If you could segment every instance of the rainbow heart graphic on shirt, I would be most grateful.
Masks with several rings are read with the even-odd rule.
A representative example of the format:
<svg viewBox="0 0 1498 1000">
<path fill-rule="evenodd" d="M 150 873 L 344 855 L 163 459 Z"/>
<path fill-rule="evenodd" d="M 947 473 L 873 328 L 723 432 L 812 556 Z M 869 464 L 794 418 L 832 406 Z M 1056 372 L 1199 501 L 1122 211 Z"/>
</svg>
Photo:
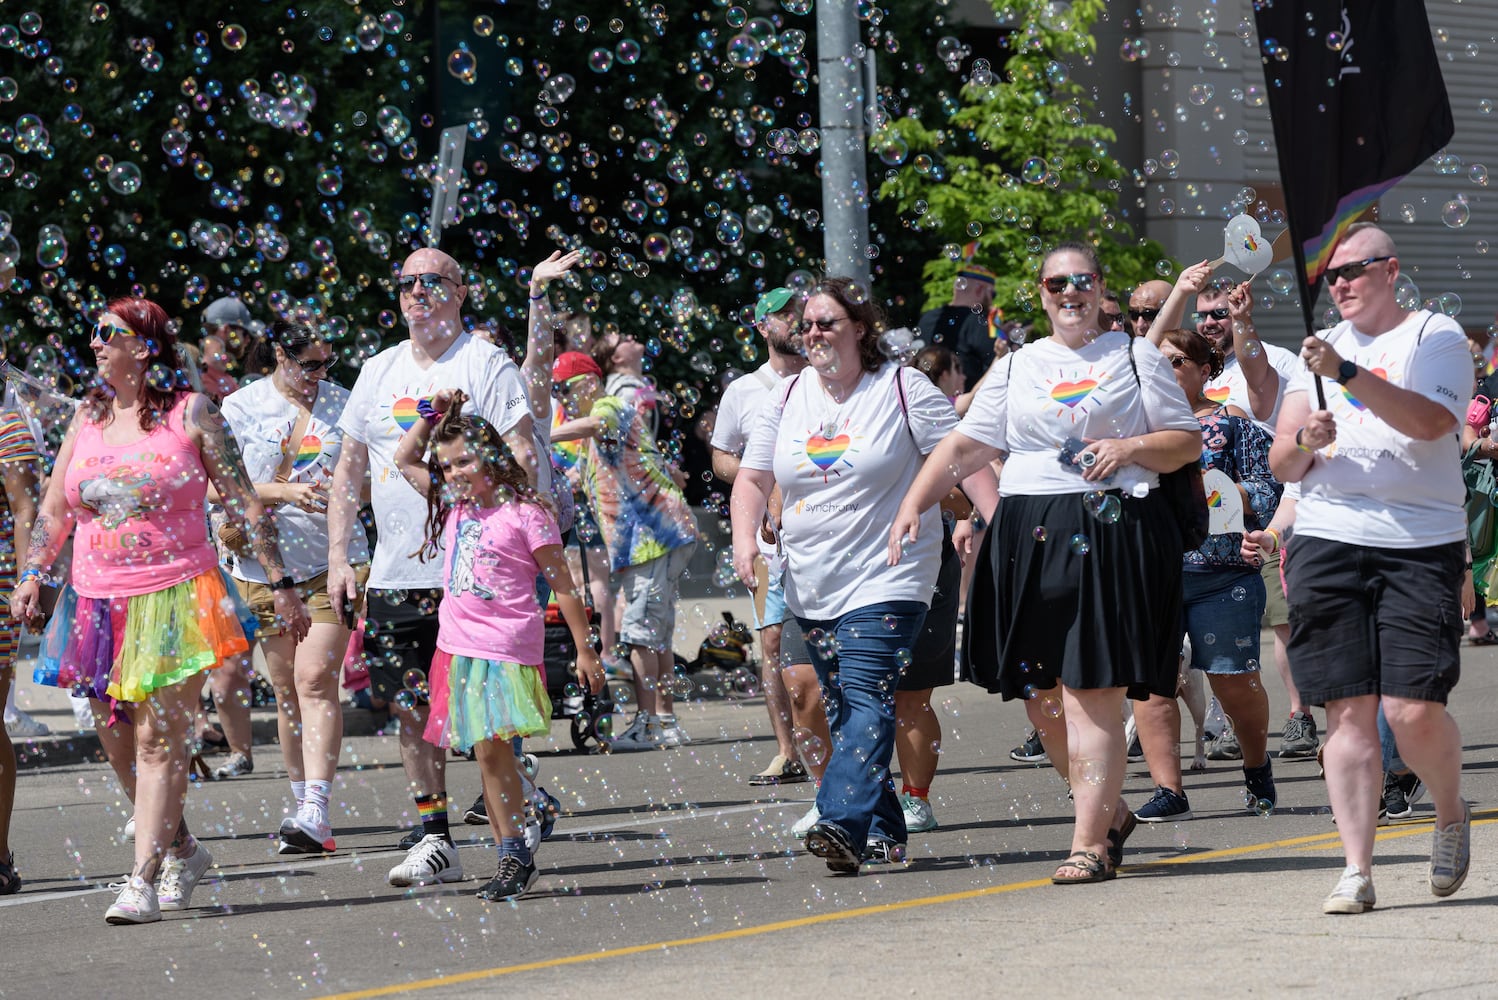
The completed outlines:
<svg viewBox="0 0 1498 1000">
<path fill-rule="evenodd" d="M 849 435 L 845 433 L 830 439 L 815 434 L 808 437 L 806 443 L 806 454 L 820 471 L 825 472 L 845 454 L 851 442 Z"/>
<path fill-rule="evenodd" d="M 1091 379 L 1085 379 L 1072 382 L 1063 382 L 1057 383 L 1050 389 L 1050 397 L 1055 401 L 1068 407 L 1073 408 L 1090 394 L 1098 385 L 1098 381 Z"/>
<path fill-rule="evenodd" d="M 1345 385 L 1341 387 L 1341 391 L 1346 400 L 1356 409 L 1360 411 L 1366 410 L 1366 405 L 1356 398 Z M 1387 379 L 1387 371 L 1383 368 L 1376 368 L 1368 370 L 1371 374 L 1381 379 Z"/>
<path fill-rule="evenodd" d="M 1221 508 L 1223 501 L 1222 494 L 1216 490 L 1212 490 L 1207 498 L 1207 503 L 1209 508 Z"/>
<path fill-rule="evenodd" d="M 406 397 L 394 401 L 391 406 L 391 416 L 403 432 L 409 430 L 415 423 L 418 418 L 417 405 L 417 400 Z"/>
<path fill-rule="evenodd" d="M 322 440 L 314 435 L 306 435 L 302 440 L 301 444 L 293 461 L 293 469 L 298 471 L 311 465 L 320 457 L 322 450 Z"/>
<path fill-rule="evenodd" d="M 1205 389 L 1204 394 L 1211 402 L 1221 405 L 1227 401 L 1231 394 L 1231 386 L 1220 386 L 1211 388 Z"/>
</svg>

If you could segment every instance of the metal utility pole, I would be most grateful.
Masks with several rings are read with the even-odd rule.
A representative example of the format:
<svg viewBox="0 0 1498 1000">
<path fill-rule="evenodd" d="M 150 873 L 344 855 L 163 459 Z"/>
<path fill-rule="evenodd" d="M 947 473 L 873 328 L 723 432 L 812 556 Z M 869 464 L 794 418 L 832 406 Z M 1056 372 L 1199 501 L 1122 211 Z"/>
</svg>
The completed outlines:
<svg viewBox="0 0 1498 1000">
<path fill-rule="evenodd" d="M 817 0 L 817 53 L 821 149 L 824 252 L 828 274 L 851 277 L 867 285 L 870 268 L 864 250 L 868 241 L 868 187 L 866 173 L 867 140 L 864 103 L 873 98 L 872 91 L 866 96 L 861 82 L 862 64 L 853 54 L 860 41 L 854 0 Z"/>
</svg>

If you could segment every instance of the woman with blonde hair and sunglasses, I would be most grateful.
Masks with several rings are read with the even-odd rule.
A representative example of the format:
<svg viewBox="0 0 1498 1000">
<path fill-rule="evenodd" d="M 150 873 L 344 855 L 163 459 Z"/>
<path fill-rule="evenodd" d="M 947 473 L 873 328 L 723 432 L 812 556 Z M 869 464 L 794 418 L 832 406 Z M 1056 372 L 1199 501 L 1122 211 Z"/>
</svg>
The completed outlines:
<svg viewBox="0 0 1498 1000">
<path fill-rule="evenodd" d="M 135 807 L 134 867 L 104 917 L 112 925 L 160 921 L 162 909 L 187 909 L 194 886 L 213 864 L 207 849 L 187 831 L 183 818 L 193 720 L 205 672 L 249 649 L 207 532 L 205 497 L 210 481 L 245 531 L 271 583 L 278 620 L 299 639 L 307 630 L 307 613 L 285 569 L 273 520 L 253 489 L 228 426 L 208 397 L 187 390 L 166 312 L 158 305 L 137 297 L 110 301 L 91 338 L 100 377 L 64 438 L 11 603 L 11 616 L 30 624 L 41 617 L 40 586 L 67 539 L 75 532 L 71 577 L 44 640 L 43 671 L 55 671 L 53 683 L 92 697 L 101 740 Z"/>
<path fill-rule="evenodd" d="M 1121 701 L 1175 693 L 1183 544 L 1170 504 L 1160 489 L 1160 474 L 1177 470 L 1201 455 L 1200 429 L 1160 350 L 1121 331 L 1106 331 L 1098 312 L 1104 288 L 1098 256 L 1090 246 L 1063 242 L 1043 258 L 1038 289 L 1052 333 L 993 365 L 962 423 L 935 448 L 904 500 L 891 529 L 891 546 L 902 544 L 921 530 L 920 518 L 964 476 L 1007 452 L 1000 483 L 1004 499 L 980 550 L 964 635 L 963 664 L 968 674 L 1007 700 L 1021 698 L 1055 768 L 1070 781 L 1076 814 L 1070 854 L 1051 877 L 1059 885 L 1112 879 L 1134 819 L 1121 798 L 1125 767 Z"/>
</svg>

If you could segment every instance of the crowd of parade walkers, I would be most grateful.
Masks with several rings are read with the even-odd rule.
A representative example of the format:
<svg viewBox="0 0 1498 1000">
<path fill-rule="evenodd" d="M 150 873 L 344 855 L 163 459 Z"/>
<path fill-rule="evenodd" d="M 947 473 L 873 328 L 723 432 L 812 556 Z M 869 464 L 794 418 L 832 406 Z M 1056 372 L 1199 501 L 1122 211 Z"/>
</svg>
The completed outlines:
<svg viewBox="0 0 1498 1000">
<path fill-rule="evenodd" d="M 1114 878 L 1135 825 L 1192 817 L 1181 761 L 1179 695 L 1200 715 L 1204 677 L 1225 718 L 1205 757 L 1242 761 L 1245 809 L 1268 814 L 1277 804 L 1267 683 L 1282 684 L 1290 702 L 1277 760 L 1320 759 L 1347 861 L 1324 912 L 1370 910 L 1373 830 L 1428 792 L 1435 807 L 1429 886 L 1438 897 L 1456 892 L 1468 872 L 1470 812 L 1460 793 L 1461 736 L 1444 705 L 1458 677 L 1462 620 L 1479 642 L 1492 552 L 1469 549 L 1463 467 L 1491 461 L 1490 412 L 1470 404 L 1483 356 L 1451 318 L 1398 304 L 1398 252 L 1382 229 L 1359 223 L 1342 236 L 1324 276 L 1342 321 L 1289 352 L 1258 337 L 1250 284 L 1221 280 L 1206 262 L 1115 296 L 1090 245 L 1064 242 L 1045 255 L 1036 279 L 1048 335 L 989 322 L 995 275 L 971 263 L 958 274 L 951 303 L 922 316 L 916 330 L 892 330 L 868 291 L 841 277 L 766 291 L 742 315 L 763 340 L 768 360 L 727 384 L 710 432 L 713 473 L 731 485 L 732 570 L 753 593 L 764 695 L 777 751 L 751 785 L 817 781 L 816 803 L 790 830 L 836 874 L 905 860 L 908 836 L 939 825 L 930 801 L 942 734 L 931 693 L 960 677 L 1024 705 L 1031 729 L 1012 757 L 1050 764 L 1068 784 L 1076 813 L 1069 851 L 1051 881 L 1076 885 Z M 372 697 L 398 718 L 401 758 L 419 819 L 387 881 L 397 887 L 463 880 L 444 768 L 450 751 L 478 760 L 483 794 L 460 818 L 490 824 L 499 857 L 479 898 L 514 900 L 537 880 L 536 852 L 556 816 L 522 741 L 548 733 L 552 708 L 543 672 L 544 608 L 554 602 L 573 638 L 577 684 L 598 693 L 612 673 L 632 679 L 639 709 L 609 741 L 615 753 L 690 743 L 672 704 L 676 591 L 699 540 L 679 469 L 658 440 L 660 408 L 635 337 L 551 311 L 547 287 L 577 264 L 578 254 L 554 254 L 531 270 L 525 342 L 496 346 L 492 330 L 464 325 L 465 271 L 440 250 L 413 252 L 393 281 L 409 337 L 363 362 L 351 390 L 329 380 L 336 350 L 308 323 L 281 319 L 258 331 L 237 299 L 215 304 L 199 366 L 159 304 L 135 297 L 108 302 L 92 333 L 98 376 L 57 445 L 20 407 L 0 413 L 1 573 L 11 584 L 11 626 L 0 635 L 0 697 L 10 687 L 20 629 L 44 629 L 36 677 L 87 700 L 110 764 L 133 806 L 134 864 L 105 918 L 138 924 L 185 907 L 214 861 L 182 815 L 195 746 L 217 738 L 233 750 L 218 778 L 252 771 L 244 663 L 257 642 L 277 706 L 281 749 L 295 805 L 276 833 L 281 854 L 334 852 L 337 817 L 329 806 L 341 741 L 340 669 L 361 645 Z M 8 832 L 16 769 L 8 738 L 0 747 L 0 894 L 22 887 Z M 1127 759 L 1145 761 L 1156 790 L 1132 807 L 1121 795 Z M 201 721 L 205 681 L 218 697 L 223 735 Z M 1325 708 L 1323 743 L 1310 708 Z"/>
</svg>

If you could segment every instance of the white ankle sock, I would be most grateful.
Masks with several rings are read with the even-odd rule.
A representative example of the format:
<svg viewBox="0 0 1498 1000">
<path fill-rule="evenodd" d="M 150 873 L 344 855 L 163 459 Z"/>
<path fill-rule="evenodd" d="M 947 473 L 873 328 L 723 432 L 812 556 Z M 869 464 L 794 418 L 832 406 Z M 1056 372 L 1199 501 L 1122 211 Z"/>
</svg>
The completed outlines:
<svg viewBox="0 0 1498 1000">
<path fill-rule="evenodd" d="M 307 782 L 292 780 L 290 783 L 296 805 L 298 809 L 306 798 L 306 790 Z"/>
<path fill-rule="evenodd" d="M 306 800 L 309 804 L 314 805 L 323 813 L 327 814 L 331 789 L 331 781 L 307 781 L 306 786 Z"/>
</svg>

